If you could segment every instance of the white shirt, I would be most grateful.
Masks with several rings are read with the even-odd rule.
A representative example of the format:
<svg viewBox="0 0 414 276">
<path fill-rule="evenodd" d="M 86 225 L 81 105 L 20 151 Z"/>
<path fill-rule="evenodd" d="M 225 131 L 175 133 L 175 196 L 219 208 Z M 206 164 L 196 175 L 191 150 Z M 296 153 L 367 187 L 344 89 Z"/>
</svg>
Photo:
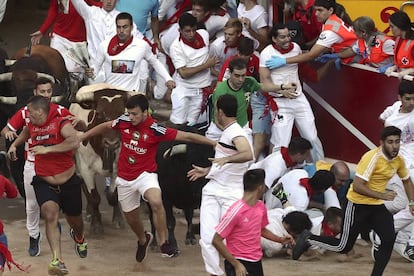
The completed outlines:
<svg viewBox="0 0 414 276">
<path fill-rule="evenodd" d="M 197 30 L 197 33 L 201 35 L 205 44 L 205 46 L 199 49 L 195 49 L 187 45 L 181 40 L 177 37 L 172 44 L 170 48 L 171 59 L 176 69 L 179 69 L 185 67 L 191 68 L 192 67 L 196 67 L 205 63 L 209 57 L 209 34 L 204 30 Z M 180 74 L 175 74 L 175 80 L 180 83 L 185 87 L 192 88 L 202 88 L 206 87 L 210 85 L 210 69 L 208 68 L 188 78 L 182 78 Z"/>
<path fill-rule="evenodd" d="M 299 96 L 302 94 L 302 88 L 298 73 L 298 64 L 297 63 L 293 64 L 287 64 L 284 66 L 270 71 L 270 77 L 272 82 L 277 85 L 278 84 L 295 83 L 297 87 L 296 92 Z M 294 45 L 293 49 L 289 52 L 285 54 L 282 54 L 278 51 L 271 45 L 267 46 L 260 54 L 260 62 L 259 67 L 266 67 L 266 61 L 270 59 L 273 56 L 277 56 L 286 58 L 295 56 L 300 55 L 302 51 L 297 43 L 293 43 Z M 281 94 L 277 93 L 270 93 L 276 95 L 276 97 L 281 96 Z"/>
<path fill-rule="evenodd" d="M 309 198 L 305 187 L 301 186 L 299 181 L 303 178 L 309 178 L 308 174 L 305 170 L 301 169 L 294 169 L 287 173 L 279 179 L 278 183 L 282 183 L 284 191 L 287 195 L 288 203 L 299 211 L 303 211 L 307 209 L 309 204 Z"/>
<path fill-rule="evenodd" d="M 409 113 L 401 113 L 400 110 L 401 106 L 401 102 L 397 101 L 391 106 L 387 107 L 384 111 L 380 116 L 381 119 L 385 121 L 384 126 L 395 126 L 401 129 L 401 141 L 400 152 L 404 159 L 406 163 L 407 168 L 414 169 L 414 110 Z"/>
<path fill-rule="evenodd" d="M 211 15 L 204 24 L 209 35 L 210 39 L 212 39 L 216 37 L 224 35 L 224 27 L 230 17 L 227 12 L 224 16 L 216 15 Z"/>
<path fill-rule="evenodd" d="M 116 17 L 120 12 L 115 9 L 109 12 L 107 12 L 102 8 L 95 6 L 90 6 L 83 0 L 71 0 L 73 5 L 84 20 L 86 29 L 87 40 L 88 44 L 88 50 L 92 63 L 92 67 L 96 67 L 96 58 L 99 46 L 102 41 L 112 38 L 116 33 Z M 134 36 L 143 37 L 141 33 L 137 31 L 135 23 L 134 22 L 133 32 Z"/>
<path fill-rule="evenodd" d="M 272 187 L 273 182 L 285 174 L 289 169 L 288 169 L 280 151 L 281 150 L 278 150 L 269 155 L 264 159 L 255 163 L 254 163 L 248 168 L 251 169 L 263 169 L 265 172 L 265 183 L 268 188 Z"/>
<path fill-rule="evenodd" d="M 243 175 L 247 170 L 249 162 L 242 163 L 228 163 L 221 167 L 219 167 L 214 162 L 206 178 L 213 179 L 217 182 L 223 185 L 228 186 L 235 186 L 235 188 L 243 188 Z M 244 137 L 248 140 L 246 132 L 239 125 L 236 121 L 230 125 L 223 130 L 222 135 L 215 148 L 215 158 L 220 158 L 234 155 L 238 153 L 238 152 L 233 143 L 233 140 L 238 137 Z M 229 148 L 233 146 L 233 149 Z"/>
<path fill-rule="evenodd" d="M 97 64 L 96 72 L 103 70 L 104 76 L 104 82 L 108 83 L 126 90 L 134 91 L 138 91 L 140 83 L 140 64 L 145 59 L 153 67 L 156 72 L 160 74 L 165 81 L 172 80 L 172 79 L 168 72 L 162 64 L 152 52 L 152 50 L 147 42 L 140 38 L 134 36 L 133 41 L 122 51 L 118 55 L 110 56 L 107 51 L 110 39 L 103 41 L 99 46 L 96 64 Z"/>
<path fill-rule="evenodd" d="M 246 8 L 244 4 L 240 3 L 237 9 L 238 14 L 238 18 L 242 18 L 244 17 L 249 19 L 250 21 L 250 25 L 251 29 L 257 33 L 259 29 L 263 28 L 268 26 L 268 15 L 266 11 L 263 6 L 259 5 L 255 5 L 252 9 L 248 10 L 246 10 Z M 243 32 L 242 30 L 243 35 L 250 38 L 254 41 L 255 41 L 255 45 L 259 43 L 254 37 L 253 38 L 244 26 L 243 27 Z"/>
<path fill-rule="evenodd" d="M 218 58 L 219 58 L 220 63 L 215 68 L 216 70 L 220 72 L 220 70 L 224 62 L 228 57 L 236 55 L 238 51 L 237 50 L 237 46 L 235 47 L 226 47 L 224 36 L 221 36 L 216 39 L 210 44 L 210 56 L 214 56 Z"/>
<path fill-rule="evenodd" d="M 325 30 L 321 32 L 318 39 L 315 43 L 316 44 L 327 48 L 331 48 L 332 46 L 332 45 L 343 42 L 343 38 L 336 33 L 330 30 Z"/>
</svg>

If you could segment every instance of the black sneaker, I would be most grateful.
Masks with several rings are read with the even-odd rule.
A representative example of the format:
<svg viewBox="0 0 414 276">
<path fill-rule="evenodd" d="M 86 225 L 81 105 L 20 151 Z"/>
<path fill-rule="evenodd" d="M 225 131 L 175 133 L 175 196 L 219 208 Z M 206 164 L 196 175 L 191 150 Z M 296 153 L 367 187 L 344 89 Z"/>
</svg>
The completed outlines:
<svg viewBox="0 0 414 276">
<path fill-rule="evenodd" d="M 87 244 L 84 240 L 80 243 L 76 241 L 74 230 L 72 227 L 70 230 L 70 235 L 74 241 L 75 243 L 75 253 L 81 258 L 86 258 L 87 256 Z"/>
<path fill-rule="evenodd" d="M 171 258 L 177 256 L 179 253 L 178 249 L 172 246 L 169 242 L 170 241 L 165 241 L 165 243 L 160 246 L 160 249 L 162 257 L 167 257 Z"/>
<path fill-rule="evenodd" d="M 138 262 L 142 262 L 146 257 L 149 245 L 152 241 L 153 237 L 152 233 L 145 231 L 146 241 L 144 245 L 140 245 L 138 240 L 137 245 L 138 243 L 136 254 L 136 261 Z"/>
<path fill-rule="evenodd" d="M 278 183 L 273 187 L 272 188 L 272 193 L 275 197 L 279 199 L 282 205 L 284 205 L 288 200 L 288 196 L 286 192 L 284 190 L 283 185 L 282 183 Z"/>
<path fill-rule="evenodd" d="M 40 254 L 40 247 L 41 233 L 39 233 L 37 237 L 38 238 L 29 237 L 29 247 L 28 251 L 29 255 L 33 257 L 35 256 L 39 256 Z"/>
<path fill-rule="evenodd" d="M 308 230 L 306 229 L 302 231 L 302 232 L 298 237 L 292 251 L 292 259 L 294 260 L 298 260 L 303 253 L 310 247 L 310 245 L 307 240 L 313 234 Z"/>
<path fill-rule="evenodd" d="M 414 262 L 414 246 L 410 246 L 408 243 L 404 251 L 403 256 L 403 257 L 412 262 Z"/>
</svg>

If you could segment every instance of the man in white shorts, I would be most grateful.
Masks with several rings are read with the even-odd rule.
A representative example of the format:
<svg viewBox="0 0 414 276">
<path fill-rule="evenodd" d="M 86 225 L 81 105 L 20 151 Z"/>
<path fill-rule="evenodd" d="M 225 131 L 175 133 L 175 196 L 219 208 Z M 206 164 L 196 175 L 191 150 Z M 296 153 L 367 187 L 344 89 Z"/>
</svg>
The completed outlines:
<svg viewBox="0 0 414 276">
<path fill-rule="evenodd" d="M 139 212 L 140 202 L 141 197 L 150 204 L 152 210 L 154 225 L 159 236 L 161 254 L 165 257 L 173 257 L 178 254 L 178 250 L 171 245 L 167 239 L 167 233 L 166 216 L 161 197 L 161 191 L 158 182 L 156 158 L 157 149 L 159 143 L 165 141 L 178 140 L 186 142 L 201 143 L 215 146 L 215 142 L 208 139 L 201 135 L 179 131 L 161 126 L 149 115 L 148 110 L 149 105 L 148 101 L 144 95 L 138 94 L 130 98 L 126 105 L 127 115 L 122 115 L 118 119 L 100 124 L 82 135 L 80 139 L 85 140 L 99 134 L 113 129 L 119 131 L 121 135 L 121 148 L 118 161 L 118 176 L 116 180 L 118 192 L 118 198 L 126 219 L 131 228 L 138 238 L 138 243 L 136 255 L 136 261 L 140 263 L 145 259 L 148 246 L 152 239 L 152 234 L 145 231 Z"/>
</svg>

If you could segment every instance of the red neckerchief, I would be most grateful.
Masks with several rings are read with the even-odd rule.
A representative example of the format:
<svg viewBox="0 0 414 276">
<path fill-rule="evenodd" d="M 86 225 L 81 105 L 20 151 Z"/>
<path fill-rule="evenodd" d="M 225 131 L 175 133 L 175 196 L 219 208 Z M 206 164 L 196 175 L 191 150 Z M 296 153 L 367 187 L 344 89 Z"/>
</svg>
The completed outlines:
<svg viewBox="0 0 414 276">
<path fill-rule="evenodd" d="M 275 43 L 272 44 L 274 48 L 275 49 L 281 53 L 281 54 L 285 54 L 289 52 L 293 49 L 294 45 L 291 41 L 288 48 L 289 49 L 283 49 L 281 48 Z"/>
<path fill-rule="evenodd" d="M 325 236 L 331 237 L 335 237 L 338 233 L 336 233 L 328 226 L 326 222 L 322 222 L 322 228 L 324 237 Z"/>
<path fill-rule="evenodd" d="M 225 16 L 227 12 L 225 9 L 221 8 L 220 8 L 214 13 L 217 15 L 221 16 Z"/>
<path fill-rule="evenodd" d="M 288 168 L 290 168 L 296 166 L 296 163 L 292 161 L 292 160 L 288 153 L 288 148 L 284 147 L 281 147 L 280 151 L 281 151 L 282 158 L 283 158 Z"/>
<path fill-rule="evenodd" d="M 212 14 L 209 12 L 208 12 L 206 16 L 200 23 L 204 23 L 210 18 Z"/>
<path fill-rule="evenodd" d="M 310 187 L 309 178 L 301 178 L 299 181 L 300 185 L 304 187 L 306 190 L 309 198 L 311 198 L 313 196 L 314 192 L 311 186 Z"/>
<path fill-rule="evenodd" d="M 11 264 L 15 265 L 19 270 L 26 272 L 28 272 L 29 268 L 31 267 L 30 265 L 26 266 L 21 265 L 17 263 L 13 260 L 11 252 L 8 249 L 4 244 L 0 242 L 0 254 L 4 256 L 5 262 L 10 271 L 11 267 Z"/>
<path fill-rule="evenodd" d="M 228 49 L 232 49 L 237 48 L 238 45 L 241 38 L 245 36 L 242 34 L 241 34 L 239 38 L 237 44 L 236 42 L 234 46 L 228 46 L 226 45 L 224 49 L 224 54 L 226 54 L 228 50 Z"/>
<path fill-rule="evenodd" d="M 110 41 L 107 51 L 110 56 L 113 56 L 118 54 L 122 51 L 129 45 L 130 45 L 133 39 L 133 36 L 132 36 L 122 45 L 119 44 L 119 39 L 117 35 L 115 35 Z"/>
<path fill-rule="evenodd" d="M 185 44 L 195 49 L 199 49 L 204 47 L 206 46 L 202 37 L 197 31 L 195 34 L 195 38 L 192 42 L 186 39 L 180 34 L 179 40 L 182 40 L 184 44 Z"/>
</svg>

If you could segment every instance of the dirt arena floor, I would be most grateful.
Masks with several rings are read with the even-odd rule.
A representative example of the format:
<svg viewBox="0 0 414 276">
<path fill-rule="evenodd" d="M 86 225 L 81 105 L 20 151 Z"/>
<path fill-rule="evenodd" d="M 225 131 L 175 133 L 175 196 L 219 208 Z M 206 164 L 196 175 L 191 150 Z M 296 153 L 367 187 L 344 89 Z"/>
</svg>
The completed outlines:
<svg viewBox="0 0 414 276">
<path fill-rule="evenodd" d="M 143 265 L 137 266 L 135 261 L 136 239 L 133 233 L 128 227 L 124 229 L 114 229 L 111 225 L 112 213 L 105 199 L 102 199 L 101 207 L 105 229 L 104 234 L 97 236 L 86 235 L 89 251 L 87 259 L 81 259 L 74 254 L 73 243 L 69 235 L 69 229 L 65 220 L 61 219 L 63 227 L 62 238 L 62 247 L 63 257 L 71 275 L 88 276 L 131 275 L 151 275 L 155 276 L 168 275 L 184 275 L 188 276 L 207 275 L 204 269 L 199 245 L 188 246 L 184 245 L 185 225 L 183 215 L 177 214 L 178 219 L 176 233 L 181 253 L 178 257 L 170 259 L 162 258 L 158 252 L 151 252 Z M 286 256 L 280 256 L 272 258 L 265 258 L 263 262 L 265 275 L 298 276 L 326 276 L 324 275 L 346 276 L 350 275 L 361 276 L 369 275 L 372 267 L 372 263 L 370 255 L 370 246 L 366 247 L 356 246 L 355 251 L 362 256 L 349 262 L 340 262 L 337 254 L 332 253 L 309 260 L 292 261 Z M 37 257 L 29 257 L 27 252 L 28 238 L 25 222 L 24 200 L 20 198 L 11 200 L 7 199 L 0 200 L 0 217 L 4 223 L 9 242 L 9 246 L 17 263 L 31 264 L 30 275 L 37 276 L 47 275 L 47 266 L 51 259 L 51 255 L 45 235 L 43 221 L 41 225 L 43 237 L 41 244 L 41 254 Z M 4 42 L 0 45 L 11 55 L 17 49 L 27 46 L 30 40 L 28 34 L 37 30 L 48 11 L 44 9 L 44 3 L 49 1 L 31 0 L 9 0 L 8 7 L 4 21 L 0 25 L 0 36 Z M 409 263 L 401 257 L 394 253 L 384 275 L 413 275 L 414 263 Z M 27 275 L 14 268 L 9 273 L 7 269 L 4 275 Z M 167 106 L 160 104 L 154 108 L 160 111 Z M 43 43 L 47 44 L 47 39 L 43 39 Z M 88 234 L 89 226 L 85 225 Z M 150 226 L 147 219 L 146 227 Z"/>
</svg>

